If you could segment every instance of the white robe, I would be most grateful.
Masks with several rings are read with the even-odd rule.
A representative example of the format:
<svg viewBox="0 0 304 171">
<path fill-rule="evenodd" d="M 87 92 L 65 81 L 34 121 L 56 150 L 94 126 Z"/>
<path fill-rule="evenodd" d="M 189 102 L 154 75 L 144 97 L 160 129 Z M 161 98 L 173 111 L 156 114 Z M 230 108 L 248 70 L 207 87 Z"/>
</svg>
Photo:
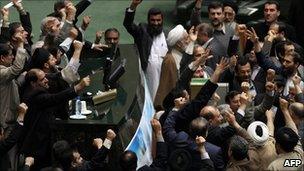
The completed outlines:
<svg viewBox="0 0 304 171">
<path fill-rule="evenodd" d="M 148 61 L 148 65 L 145 74 L 151 97 L 152 100 L 154 100 L 159 84 L 160 77 L 161 71 L 161 67 L 163 59 L 165 56 L 168 50 L 166 41 L 165 34 L 162 32 L 161 34 L 153 38 L 153 43 L 152 43 L 150 55 Z"/>
</svg>

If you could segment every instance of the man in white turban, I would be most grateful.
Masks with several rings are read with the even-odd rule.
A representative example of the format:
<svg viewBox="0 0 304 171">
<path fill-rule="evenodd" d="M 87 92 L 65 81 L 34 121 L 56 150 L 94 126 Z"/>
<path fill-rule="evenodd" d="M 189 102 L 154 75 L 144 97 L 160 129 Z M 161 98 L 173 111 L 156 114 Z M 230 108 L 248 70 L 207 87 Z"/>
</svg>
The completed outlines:
<svg viewBox="0 0 304 171">
<path fill-rule="evenodd" d="M 162 103 L 167 94 L 174 88 L 180 74 L 180 67 L 181 69 L 180 63 L 184 53 L 190 42 L 194 42 L 196 40 L 194 30 L 194 28 L 191 28 L 190 33 L 189 35 L 182 25 L 178 25 L 170 31 L 167 37 L 167 43 L 170 48 L 171 46 L 171 49 L 166 55 L 162 64 L 160 77 L 160 81 L 154 101 L 154 105 L 156 109 L 158 109 L 162 108 Z M 190 37 L 194 37 L 193 39 Z"/>
</svg>

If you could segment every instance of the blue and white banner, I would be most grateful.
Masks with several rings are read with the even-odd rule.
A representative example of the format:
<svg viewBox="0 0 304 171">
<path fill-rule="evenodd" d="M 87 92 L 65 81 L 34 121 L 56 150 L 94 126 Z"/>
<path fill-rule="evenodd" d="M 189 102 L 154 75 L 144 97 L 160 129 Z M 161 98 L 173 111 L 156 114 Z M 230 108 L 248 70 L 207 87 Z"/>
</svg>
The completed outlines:
<svg viewBox="0 0 304 171">
<path fill-rule="evenodd" d="M 130 150 L 136 153 L 138 160 L 137 165 L 137 169 L 145 165 L 151 165 L 153 161 L 151 147 L 152 149 L 152 133 L 153 131 L 150 122 L 155 112 L 152 99 L 151 98 L 144 73 L 140 71 L 141 78 L 143 82 L 144 86 L 144 91 L 145 95 L 144 96 L 145 98 L 142 113 L 141 119 L 138 127 L 131 141 L 127 147 L 126 150 Z"/>
</svg>

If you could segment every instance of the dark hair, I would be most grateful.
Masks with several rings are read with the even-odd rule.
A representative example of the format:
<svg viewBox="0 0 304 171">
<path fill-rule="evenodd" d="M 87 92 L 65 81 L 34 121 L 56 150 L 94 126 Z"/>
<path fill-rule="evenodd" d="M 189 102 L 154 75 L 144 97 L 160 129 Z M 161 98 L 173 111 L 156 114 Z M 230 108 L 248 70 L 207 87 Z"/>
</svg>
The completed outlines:
<svg viewBox="0 0 304 171">
<path fill-rule="evenodd" d="M 287 127 L 281 127 L 277 132 L 275 137 L 276 143 L 278 143 L 283 150 L 287 152 L 290 152 L 294 150 L 294 148 L 297 144 L 299 140 L 299 138 L 298 136 L 291 128 Z"/>
<path fill-rule="evenodd" d="M 208 127 L 208 122 L 205 118 L 201 117 L 197 117 L 197 118 L 191 121 L 189 128 L 189 132 L 190 138 L 191 136 L 194 140 L 197 136 L 200 136 L 207 137 Z"/>
<path fill-rule="evenodd" d="M 25 84 L 23 85 L 27 86 L 28 85 L 32 82 L 36 82 L 38 80 L 37 73 L 38 71 L 39 73 L 40 69 L 31 69 L 30 72 L 29 70 L 25 76 Z"/>
<path fill-rule="evenodd" d="M 217 1 L 212 1 L 208 6 L 208 12 L 210 12 L 210 9 L 214 9 L 221 8 L 223 12 L 224 8 L 224 7 L 222 3 Z"/>
<path fill-rule="evenodd" d="M 304 105 L 302 103 L 296 102 L 291 104 L 290 103 L 289 110 L 293 112 L 293 114 L 300 118 L 304 118 Z"/>
<path fill-rule="evenodd" d="M 162 104 L 165 110 L 170 110 L 175 106 L 174 101 L 175 99 L 183 96 L 183 90 L 179 89 L 176 89 L 176 88 L 170 92 L 169 93 L 164 99 Z"/>
<path fill-rule="evenodd" d="M 230 141 L 230 148 L 232 156 L 235 160 L 239 161 L 244 159 L 248 157 L 248 143 L 243 137 L 236 135 L 232 137 Z"/>
<path fill-rule="evenodd" d="M 120 32 L 115 28 L 108 28 L 105 32 L 104 36 L 105 34 L 105 38 L 106 36 L 109 32 L 114 32 L 118 33 L 118 36 L 120 36 Z"/>
<path fill-rule="evenodd" d="M 244 66 L 248 63 L 251 65 L 249 61 L 249 57 L 246 55 L 244 56 L 243 56 L 239 58 L 238 58 L 236 67 L 235 68 L 236 74 L 238 72 L 239 68 L 237 67 L 242 66 Z"/>
<path fill-rule="evenodd" d="M 65 0 L 58 0 L 58 1 L 54 3 L 54 10 L 55 12 L 63 8 L 65 8 Z"/>
<path fill-rule="evenodd" d="M 238 91 L 230 91 L 230 93 L 229 91 L 225 97 L 225 103 L 229 104 L 234 97 L 239 94 L 242 94 Z"/>
<path fill-rule="evenodd" d="M 207 34 L 209 38 L 210 36 L 210 39 L 213 35 L 214 30 L 212 26 L 210 24 L 206 23 L 203 23 L 199 24 L 196 28 L 198 32 L 202 32 Z"/>
<path fill-rule="evenodd" d="M 14 23 L 10 23 L 9 28 L 9 32 L 10 38 L 12 38 L 16 32 L 17 29 L 21 26 L 23 25 L 19 22 L 12 22 Z"/>
<path fill-rule="evenodd" d="M 163 19 L 163 14 L 161 10 L 157 8 L 150 8 L 148 12 L 148 14 L 147 18 L 149 22 L 150 16 L 155 15 L 159 15 L 160 14 Z"/>
<path fill-rule="evenodd" d="M 37 68 L 42 69 L 44 68 L 44 64 L 48 61 L 51 54 L 50 55 L 49 51 L 44 48 L 37 48 L 34 52 L 33 56 L 32 57 L 31 64 L 31 68 Z"/>
<path fill-rule="evenodd" d="M 2 44 L 1 42 L 0 47 L 0 57 L 1 55 L 5 56 L 9 55 L 11 53 L 12 49 L 8 44 Z"/>
<path fill-rule="evenodd" d="M 266 4 L 272 5 L 271 4 L 277 5 L 276 6 L 277 10 L 280 11 L 280 5 L 277 1 L 271 0 L 269 1 L 268 1 L 264 3 L 264 8 Z"/>
<path fill-rule="evenodd" d="M 303 61 L 299 53 L 295 52 L 293 52 L 290 54 L 293 58 L 294 63 L 298 63 L 301 64 L 303 63 Z"/>
<path fill-rule="evenodd" d="M 134 154 L 134 152 L 130 150 L 127 150 L 120 156 L 119 163 L 121 167 L 124 171 L 136 170 L 137 164 L 137 156 L 135 152 Z"/>
<path fill-rule="evenodd" d="M 237 4 L 232 1 L 227 0 L 223 2 L 223 6 L 225 7 L 228 6 L 232 8 L 234 11 L 236 15 L 238 12 L 238 8 Z"/>
<path fill-rule="evenodd" d="M 67 141 L 63 140 L 62 140 L 54 143 L 53 148 L 53 153 L 55 161 L 64 169 L 62 170 L 69 170 L 70 167 L 73 160 L 73 151 L 71 147 L 70 146 Z"/>
<path fill-rule="evenodd" d="M 276 51 L 279 58 L 280 61 L 282 57 L 285 56 L 285 45 L 292 45 L 294 44 L 290 41 L 288 39 L 287 41 L 283 41 L 276 44 L 275 47 L 275 51 Z"/>
</svg>

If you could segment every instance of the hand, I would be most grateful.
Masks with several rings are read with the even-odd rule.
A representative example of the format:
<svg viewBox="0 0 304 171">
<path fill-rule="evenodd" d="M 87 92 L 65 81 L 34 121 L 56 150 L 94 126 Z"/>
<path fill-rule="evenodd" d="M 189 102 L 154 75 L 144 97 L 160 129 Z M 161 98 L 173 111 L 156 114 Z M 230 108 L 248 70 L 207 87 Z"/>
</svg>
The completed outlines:
<svg viewBox="0 0 304 171">
<path fill-rule="evenodd" d="M 72 21 L 75 19 L 76 9 L 74 5 L 70 2 L 66 5 L 66 10 L 67 20 Z"/>
<path fill-rule="evenodd" d="M 14 39 L 17 43 L 17 46 L 23 48 L 25 40 L 24 39 L 21 32 L 18 32 L 14 34 L 13 41 Z"/>
<path fill-rule="evenodd" d="M 216 64 L 216 67 L 215 72 L 223 73 L 229 66 L 230 61 L 228 60 L 230 59 L 226 58 L 222 57 L 219 64 Z"/>
<path fill-rule="evenodd" d="M 73 39 L 74 40 L 77 38 L 78 34 L 78 30 L 75 28 L 73 26 L 69 32 L 69 37 Z"/>
<path fill-rule="evenodd" d="M 197 136 L 195 140 L 195 144 L 196 143 L 198 147 L 200 147 L 204 146 L 205 142 L 206 142 L 205 138 L 201 136 Z"/>
<path fill-rule="evenodd" d="M 17 121 L 24 121 L 24 117 L 28 109 L 28 107 L 25 103 L 21 103 L 17 108 L 18 116 Z"/>
<path fill-rule="evenodd" d="M 202 4 L 202 0 L 196 0 L 195 6 L 197 9 L 201 9 Z"/>
<path fill-rule="evenodd" d="M 1 14 L 3 17 L 4 19 L 6 16 L 7 20 L 9 15 L 9 10 L 5 8 L 2 8 L 1 10 Z"/>
<path fill-rule="evenodd" d="M 299 86 L 301 81 L 301 77 L 300 77 L 297 75 L 296 75 L 292 77 L 292 80 L 295 86 Z"/>
<path fill-rule="evenodd" d="M 77 93 L 78 93 L 84 89 L 84 88 L 89 86 L 90 84 L 90 80 L 89 76 L 88 76 L 84 78 L 74 87 L 76 92 Z"/>
<path fill-rule="evenodd" d="M 245 93 L 249 92 L 250 88 L 250 84 L 247 82 L 242 82 L 241 84 L 241 88 L 242 92 L 246 92 Z"/>
<path fill-rule="evenodd" d="M 188 38 L 191 39 L 189 40 L 193 42 L 197 40 L 198 31 L 196 30 L 194 26 L 193 25 L 189 31 Z"/>
<path fill-rule="evenodd" d="M 276 113 L 274 113 L 274 111 L 270 109 L 271 110 L 267 110 L 265 113 L 266 116 L 268 121 L 274 121 L 274 120 Z"/>
<path fill-rule="evenodd" d="M 187 102 L 185 98 L 181 97 L 174 99 L 175 108 L 180 109 L 184 107 Z"/>
<path fill-rule="evenodd" d="M 93 47 L 94 50 L 103 51 L 104 48 L 109 48 L 109 46 L 104 44 L 98 43 L 100 44 L 94 44 Z"/>
<path fill-rule="evenodd" d="M 162 132 L 162 130 L 160 122 L 156 119 L 153 119 L 149 122 L 151 122 L 151 125 L 155 134 L 162 134 L 161 130 Z"/>
<path fill-rule="evenodd" d="M 135 10 L 138 5 L 143 1 L 141 0 L 132 0 L 132 2 L 130 6 L 131 11 L 132 10 Z"/>
<path fill-rule="evenodd" d="M 248 93 L 242 92 L 240 96 L 240 102 L 242 105 L 246 105 L 247 106 L 251 101 L 250 97 L 246 94 Z"/>
<path fill-rule="evenodd" d="M 277 35 L 275 31 L 273 30 L 269 30 L 268 33 L 268 38 L 267 41 L 268 39 L 271 43 L 277 36 Z"/>
<path fill-rule="evenodd" d="M 204 52 L 203 54 L 198 57 L 195 56 L 194 59 L 195 61 L 193 63 L 194 66 L 198 67 L 204 62 L 208 59 L 214 57 L 209 55 L 210 53 L 210 49 L 207 48 Z"/>
<path fill-rule="evenodd" d="M 21 2 L 18 2 L 18 0 L 12 0 L 12 1 L 14 5 L 14 6 L 18 11 L 23 10 L 23 7 Z"/>
<path fill-rule="evenodd" d="M 237 123 L 235 117 L 235 116 L 232 110 L 231 109 L 230 107 L 229 109 L 228 109 L 223 112 L 227 122 L 231 125 L 233 126 Z"/>
<path fill-rule="evenodd" d="M 212 95 L 212 99 L 217 102 L 218 102 L 222 99 L 221 98 L 216 92 Z"/>
<path fill-rule="evenodd" d="M 233 55 L 230 59 L 229 67 L 233 69 L 234 69 L 237 63 L 238 56 L 237 55 Z"/>
<path fill-rule="evenodd" d="M 34 158 L 32 157 L 26 157 L 25 160 L 25 165 L 29 166 L 30 168 L 34 163 Z"/>
<path fill-rule="evenodd" d="M 61 17 L 61 21 L 63 21 L 63 23 L 66 19 L 66 14 L 67 16 L 66 12 L 66 8 L 63 8 L 59 10 L 59 13 Z"/>
<path fill-rule="evenodd" d="M 111 141 L 113 141 L 116 136 L 115 132 L 111 129 L 109 129 L 107 130 L 107 134 L 106 138 Z"/>
<path fill-rule="evenodd" d="M 288 110 L 288 108 L 289 102 L 286 100 L 280 97 L 279 100 L 280 105 L 282 112 L 284 110 Z"/>
<path fill-rule="evenodd" d="M 82 50 L 83 46 L 83 43 L 79 41 L 75 40 L 73 42 L 74 49 L 77 50 Z"/>
<path fill-rule="evenodd" d="M 275 70 L 271 69 L 268 69 L 267 72 L 266 80 L 270 82 L 274 82 L 275 74 Z"/>
<path fill-rule="evenodd" d="M 271 92 L 274 91 L 275 86 L 274 83 L 268 81 L 267 83 L 266 81 L 265 87 L 267 92 Z"/>
<path fill-rule="evenodd" d="M 81 28 L 84 30 L 86 30 L 89 25 L 91 21 L 91 16 L 84 16 L 83 19 Z"/>
<path fill-rule="evenodd" d="M 248 36 L 248 40 L 249 38 L 251 42 L 256 43 L 257 43 L 259 38 L 258 37 L 253 27 L 251 27 L 251 31 L 249 30 L 247 30 L 246 35 Z"/>
<path fill-rule="evenodd" d="M 236 36 L 240 36 L 245 35 L 245 34 L 247 30 L 247 28 L 245 24 L 238 24 L 235 29 Z"/>
<path fill-rule="evenodd" d="M 103 140 L 100 138 L 95 138 L 93 141 L 93 146 L 97 147 L 99 150 L 101 148 L 103 144 Z"/>
<path fill-rule="evenodd" d="M 96 34 L 95 42 L 93 43 L 98 44 L 99 44 L 101 39 L 102 39 L 103 35 L 104 35 L 104 31 L 97 31 Z"/>
</svg>

